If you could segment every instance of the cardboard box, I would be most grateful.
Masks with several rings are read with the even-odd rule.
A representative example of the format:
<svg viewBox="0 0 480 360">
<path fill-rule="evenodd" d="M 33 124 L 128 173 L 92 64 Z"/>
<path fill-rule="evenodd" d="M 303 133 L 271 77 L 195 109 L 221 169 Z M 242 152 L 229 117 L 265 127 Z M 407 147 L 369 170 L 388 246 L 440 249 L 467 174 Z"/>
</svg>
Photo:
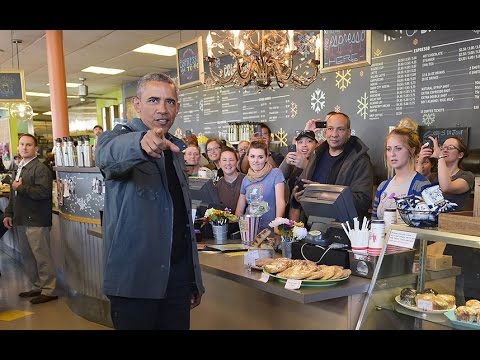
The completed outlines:
<svg viewBox="0 0 480 360">
<path fill-rule="evenodd" d="M 452 256 L 448 255 L 427 255 L 426 260 L 426 268 L 427 270 L 436 271 L 444 270 L 453 268 L 452 267 Z"/>
<path fill-rule="evenodd" d="M 438 230 L 442 231 L 455 233 L 476 236 L 480 235 L 480 217 L 476 216 L 473 216 L 473 211 L 459 211 L 461 212 L 443 213 L 439 213 Z"/>
</svg>

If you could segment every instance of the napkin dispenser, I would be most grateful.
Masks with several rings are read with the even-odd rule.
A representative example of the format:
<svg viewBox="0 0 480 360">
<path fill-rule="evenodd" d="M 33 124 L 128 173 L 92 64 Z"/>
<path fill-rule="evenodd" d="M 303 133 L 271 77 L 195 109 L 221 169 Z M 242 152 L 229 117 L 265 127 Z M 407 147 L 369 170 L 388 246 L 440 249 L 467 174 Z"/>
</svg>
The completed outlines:
<svg viewBox="0 0 480 360">
<path fill-rule="evenodd" d="M 415 249 L 407 249 L 385 254 L 384 256 L 379 273 L 378 278 L 383 278 L 412 273 L 412 269 L 415 253 Z M 350 268 L 353 275 L 368 278 L 372 278 L 374 270 L 379 258 L 379 256 L 355 253 L 348 249 Z"/>
</svg>

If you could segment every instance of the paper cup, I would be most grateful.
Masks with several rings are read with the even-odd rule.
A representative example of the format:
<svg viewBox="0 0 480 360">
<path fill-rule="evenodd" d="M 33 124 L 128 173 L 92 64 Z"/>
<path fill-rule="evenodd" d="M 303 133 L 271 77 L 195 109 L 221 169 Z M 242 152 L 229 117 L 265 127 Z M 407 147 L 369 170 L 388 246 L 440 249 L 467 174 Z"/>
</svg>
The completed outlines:
<svg viewBox="0 0 480 360">
<path fill-rule="evenodd" d="M 247 215 L 243 215 L 239 217 L 239 227 L 241 236 L 242 244 L 249 246 L 251 246 L 258 232 L 258 229 L 260 218 L 259 216 Z"/>
</svg>

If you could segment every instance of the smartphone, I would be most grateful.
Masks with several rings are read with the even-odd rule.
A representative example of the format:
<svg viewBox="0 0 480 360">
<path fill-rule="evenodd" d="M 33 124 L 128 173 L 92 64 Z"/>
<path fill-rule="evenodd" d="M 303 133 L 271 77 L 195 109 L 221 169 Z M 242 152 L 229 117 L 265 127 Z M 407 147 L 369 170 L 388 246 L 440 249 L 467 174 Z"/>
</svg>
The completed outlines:
<svg viewBox="0 0 480 360">
<path fill-rule="evenodd" d="M 296 145 L 294 144 L 289 144 L 288 147 L 288 152 L 296 152 Z"/>
<path fill-rule="evenodd" d="M 181 149 L 179 150 L 182 151 L 186 149 L 187 147 L 187 146 L 184 141 L 176 137 L 172 136 L 169 140 Z"/>
<path fill-rule="evenodd" d="M 326 121 L 318 120 L 320 121 L 316 121 L 315 124 L 316 128 L 326 128 L 326 123 L 327 125 Z"/>
<path fill-rule="evenodd" d="M 262 136 L 262 129 L 261 125 L 255 125 L 254 128 L 254 132 L 255 136 Z"/>
<path fill-rule="evenodd" d="M 295 186 L 298 186 L 298 190 L 297 191 L 305 190 L 304 189 L 305 187 L 305 183 L 300 179 L 302 178 L 297 178 L 297 180 L 295 182 Z"/>
<path fill-rule="evenodd" d="M 191 130 L 186 130 L 185 132 L 185 136 L 191 136 L 192 134 Z"/>
<path fill-rule="evenodd" d="M 424 144 L 428 144 L 428 148 L 432 149 L 432 151 L 434 147 L 433 142 L 430 138 L 427 138 L 424 143 Z"/>
</svg>

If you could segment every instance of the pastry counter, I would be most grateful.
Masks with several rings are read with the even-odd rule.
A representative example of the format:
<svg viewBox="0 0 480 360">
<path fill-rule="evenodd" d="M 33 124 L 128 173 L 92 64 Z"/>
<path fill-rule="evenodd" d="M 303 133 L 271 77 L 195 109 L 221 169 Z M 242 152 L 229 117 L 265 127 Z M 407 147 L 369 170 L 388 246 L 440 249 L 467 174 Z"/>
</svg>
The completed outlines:
<svg viewBox="0 0 480 360">
<path fill-rule="evenodd" d="M 472 255 L 479 252 L 480 246 L 480 237 L 442 231 L 430 228 L 418 228 L 401 225 L 392 225 L 387 240 L 391 232 L 395 231 L 397 235 L 414 235 L 419 242 L 419 256 L 420 267 L 419 272 L 414 281 L 408 281 L 409 285 L 404 282 L 393 284 L 389 291 L 383 291 L 382 286 L 383 278 L 373 282 L 374 290 L 369 289 L 367 299 L 362 309 L 358 329 L 458 329 L 473 328 L 480 329 L 478 322 L 462 322 L 457 320 L 454 311 L 455 307 L 464 305 L 468 295 L 464 292 L 464 283 L 468 277 L 475 278 L 477 274 L 471 274 L 467 271 L 473 265 L 461 261 L 461 258 L 451 260 L 449 266 L 439 267 L 440 261 L 437 261 L 434 270 L 432 258 L 443 259 L 449 256 L 439 254 L 435 255 L 429 254 L 427 267 L 427 241 L 431 250 L 437 248 L 445 248 L 446 244 L 455 245 L 465 249 L 466 253 Z M 436 297 L 421 304 L 417 302 L 418 295 L 429 289 L 433 289 L 440 294 L 453 295 L 455 303 L 442 305 Z M 414 293 L 415 301 L 412 305 L 406 298 L 402 299 L 403 289 Z M 474 261 L 473 268 L 478 269 L 474 260 L 467 257 L 467 261 Z M 431 304 L 426 308 L 420 308 L 417 306 L 425 306 Z"/>
<path fill-rule="evenodd" d="M 351 275 L 348 279 L 332 286 L 320 287 L 303 287 L 297 290 L 287 290 L 282 283 L 272 277 L 265 283 L 260 281 L 261 271 L 248 269 L 243 262 L 243 252 L 199 251 L 199 255 L 203 279 L 206 291 L 202 299 L 201 305 L 191 312 L 191 329 L 279 329 L 287 330 L 300 329 L 354 329 L 370 283 L 370 279 Z M 417 280 L 417 274 L 407 274 L 378 280 L 374 292 L 380 297 L 389 298 L 396 293 L 398 287 L 414 286 Z M 427 281 L 449 288 L 454 284 L 455 277 L 459 272 L 459 268 L 451 270 L 427 274 Z M 101 227 L 92 227 L 87 231 L 90 236 L 102 238 Z"/>
</svg>

